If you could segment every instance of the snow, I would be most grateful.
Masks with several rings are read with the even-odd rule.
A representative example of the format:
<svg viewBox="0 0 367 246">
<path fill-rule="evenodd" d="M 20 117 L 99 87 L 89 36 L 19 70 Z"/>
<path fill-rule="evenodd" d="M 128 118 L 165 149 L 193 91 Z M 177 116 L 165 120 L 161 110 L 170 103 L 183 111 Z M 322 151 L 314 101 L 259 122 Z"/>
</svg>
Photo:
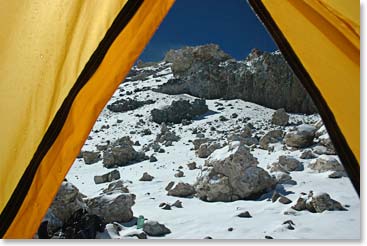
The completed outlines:
<svg viewBox="0 0 367 246">
<path fill-rule="evenodd" d="M 225 135 L 231 135 L 226 130 L 246 125 L 235 121 L 239 118 L 250 117 L 249 123 L 260 129 L 266 128 L 265 132 L 276 128 L 268 123 L 274 110 L 256 104 L 239 100 L 206 100 L 211 113 L 197 119 L 189 126 L 178 124 L 171 128 L 182 138 L 169 147 L 165 147 L 166 153 L 155 153 L 159 162 L 152 163 L 148 160 L 131 165 L 117 168 L 120 172 L 121 178 L 136 197 L 135 204 L 132 208 L 135 216 L 143 215 L 147 219 L 159 221 L 170 229 L 171 233 L 158 239 L 200 239 L 209 236 L 215 239 L 263 239 L 267 235 L 277 239 L 360 239 L 360 201 L 348 178 L 328 179 L 328 173 L 314 173 L 307 167 L 310 161 L 299 159 L 301 150 L 283 149 L 280 143 L 272 144 L 276 151 L 270 152 L 257 148 L 250 152 L 259 160 L 259 167 L 266 169 L 267 165 L 277 161 L 280 155 L 291 155 L 302 161 L 305 167 L 304 171 L 291 172 L 292 179 L 297 181 L 296 185 L 278 185 L 276 190 L 294 202 L 287 205 L 277 202 L 273 203 L 267 199 L 272 195 L 268 194 L 257 200 L 242 200 L 231 202 L 205 202 L 195 198 L 182 198 L 167 196 L 166 185 L 171 181 L 194 184 L 201 171 L 200 169 L 189 170 L 186 164 L 195 161 L 198 167 L 203 167 L 205 160 L 196 156 L 190 141 L 196 138 L 190 129 L 197 128 L 210 129 L 209 122 L 223 133 L 208 131 L 202 132 L 206 137 L 217 139 L 223 143 L 226 138 L 220 139 Z M 86 141 L 83 150 L 96 150 L 95 145 L 108 141 L 113 141 L 124 136 L 130 136 L 133 141 L 140 141 L 141 147 L 133 146 L 137 150 L 141 150 L 142 146 L 152 142 L 160 131 L 160 126 L 149 120 L 151 109 L 165 106 L 178 99 L 195 99 L 189 95 L 166 95 L 149 90 L 136 93 L 130 96 L 125 95 L 121 98 L 137 96 L 138 100 L 151 99 L 157 102 L 126 113 L 114 113 L 105 108 L 99 117 L 91 132 L 90 139 Z M 73 184 L 85 195 L 92 197 L 99 195 L 102 189 L 107 187 L 108 183 L 95 185 L 93 176 L 103 174 L 112 170 L 104 168 L 101 161 L 91 165 L 85 165 L 83 159 L 76 159 L 67 176 L 67 180 Z M 287 215 L 283 214 L 297 201 L 302 192 L 307 193 L 311 190 L 315 192 L 325 192 L 343 205 L 349 205 L 348 211 L 326 211 L 319 214 L 303 211 Z M 153 88 L 168 81 L 172 76 L 168 65 L 161 62 L 158 66 L 168 66 L 157 74 L 158 78 L 151 77 L 142 81 L 132 81 L 122 84 L 112 97 L 110 102 L 120 99 L 120 89 L 129 91 L 146 86 Z M 304 115 L 290 114 L 290 123 L 300 121 L 306 124 L 315 123 L 321 118 L 317 115 Z M 214 152 L 209 158 L 221 160 L 235 152 L 238 146 L 230 150 L 230 145 Z M 113 238 L 123 238 L 130 233 L 141 232 L 134 226 L 126 228 L 117 235 L 110 232 L 100 235 Z M 177 200 L 182 201 L 183 208 L 172 207 L 172 210 L 164 210 L 158 207 L 163 202 L 172 204 Z M 138 181 L 145 171 L 155 177 L 151 182 Z M 295 224 L 295 230 L 288 230 L 282 223 L 290 218 Z M 249 211 L 253 218 L 240 218 L 235 216 L 244 211 Z M 152 135 L 142 136 L 138 133 L 145 128 L 152 130 Z M 222 103 L 226 107 L 226 111 L 218 111 L 214 103 Z M 173 177 L 180 165 L 185 177 Z M 134 128 L 140 118 L 146 122 L 142 128 Z M 224 122 L 217 120 L 221 114 L 230 120 Z M 239 114 L 237 119 L 230 118 L 233 113 Z M 101 130 L 102 126 L 108 124 L 110 128 Z M 154 154 L 151 149 L 146 155 Z M 304 130 L 311 130 L 306 127 L 300 127 Z M 227 231 L 230 226 L 234 231 Z M 122 124 L 116 121 L 122 119 Z M 137 117 L 138 113 L 144 117 Z M 286 127 L 289 132 L 291 127 Z"/>
</svg>

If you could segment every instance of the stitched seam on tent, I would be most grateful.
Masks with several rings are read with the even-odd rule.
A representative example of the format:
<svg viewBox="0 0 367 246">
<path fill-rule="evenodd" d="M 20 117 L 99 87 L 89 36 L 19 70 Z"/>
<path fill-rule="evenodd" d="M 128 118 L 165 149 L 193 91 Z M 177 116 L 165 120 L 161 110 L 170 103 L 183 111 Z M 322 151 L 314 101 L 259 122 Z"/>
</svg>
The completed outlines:
<svg viewBox="0 0 367 246">
<path fill-rule="evenodd" d="M 87 83 L 102 62 L 105 55 L 115 39 L 126 26 L 135 14 L 144 0 L 128 0 L 115 19 L 102 40 L 83 69 L 71 90 L 58 111 L 36 151 L 30 163 L 26 169 L 12 195 L 8 201 L 0 216 L 0 238 L 3 238 L 6 232 L 19 211 L 24 200 L 32 183 L 37 170 L 44 157 L 48 152 L 54 142 L 57 138 L 66 120 L 74 100 L 80 91 Z"/>
<path fill-rule="evenodd" d="M 359 164 L 344 137 L 338 125 L 332 112 L 313 81 L 311 77 L 303 66 L 301 62 L 284 36 L 261 1 L 255 0 L 248 0 L 251 6 L 266 27 L 266 28 L 271 35 L 281 51 L 288 63 L 303 85 L 313 100 L 327 129 L 331 139 L 346 171 L 359 197 L 360 194 L 360 177 Z"/>
</svg>

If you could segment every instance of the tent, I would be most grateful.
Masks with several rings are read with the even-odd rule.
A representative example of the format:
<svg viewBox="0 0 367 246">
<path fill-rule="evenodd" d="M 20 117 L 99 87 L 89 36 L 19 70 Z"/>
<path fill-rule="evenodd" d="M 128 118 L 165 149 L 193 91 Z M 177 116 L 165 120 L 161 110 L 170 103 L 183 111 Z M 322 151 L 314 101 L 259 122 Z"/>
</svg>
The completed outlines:
<svg viewBox="0 0 367 246">
<path fill-rule="evenodd" d="M 0 65 L 0 113 L 2 117 L 0 131 L 2 138 L 0 149 L 0 237 L 5 238 L 32 238 L 64 178 L 103 108 L 142 51 L 173 4 L 174 0 L 57 1 L 31 0 L 1 1 L 0 6 L 0 16 L 2 23 L 0 35 L 1 58 Z M 345 0 L 303 0 L 298 1 L 250 0 L 252 6 L 266 26 L 293 69 L 313 98 L 356 190 L 359 193 L 359 4 Z"/>
</svg>

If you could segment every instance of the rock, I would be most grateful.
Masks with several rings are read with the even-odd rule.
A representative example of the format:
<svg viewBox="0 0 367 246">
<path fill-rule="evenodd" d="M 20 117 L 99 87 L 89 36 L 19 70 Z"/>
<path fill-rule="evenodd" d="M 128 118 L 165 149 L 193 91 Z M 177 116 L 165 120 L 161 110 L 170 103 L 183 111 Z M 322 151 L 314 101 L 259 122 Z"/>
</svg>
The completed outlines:
<svg viewBox="0 0 367 246">
<path fill-rule="evenodd" d="M 301 159 L 313 159 L 317 157 L 317 155 L 316 155 L 311 151 L 313 150 L 307 149 L 303 151 L 300 156 Z"/>
<path fill-rule="evenodd" d="M 252 218 L 252 217 L 248 211 L 244 211 L 246 212 L 241 212 L 241 213 L 237 215 L 237 217 L 244 218 Z"/>
<path fill-rule="evenodd" d="M 343 171 L 336 171 L 332 172 L 332 173 L 328 175 L 328 178 L 336 179 L 344 177 L 347 177 L 346 173 Z"/>
<path fill-rule="evenodd" d="M 233 228 L 231 227 L 226 230 L 230 231 L 233 231 Z"/>
<path fill-rule="evenodd" d="M 165 145 L 166 146 L 172 146 L 172 143 L 180 140 L 180 137 L 176 135 L 176 133 L 168 128 L 165 123 L 162 123 L 161 126 L 161 131 L 157 136 L 155 141 L 156 145 L 160 146 L 159 145 L 158 143 L 161 143 Z M 159 147 L 158 150 L 159 151 L 160 151 Z M 157 148 L 157 147 L 158 146 L 154 147 Z"/>
<path fill-rule="evenodd" d="M 214 239 L 212 237 L 208 236 L 207 236 L 203 239 Z"/>
<path fill-rule="evenodd" d="M 215 151 L 206 162 L 207 170 L 202 173 L 198 178 L 195 187 L 197 192 L 197 196 L 202 200 L 207 201 L 233 201 L 241 199 L 250 199 L 258 196 L 275 185 L 275 181 L 266 171 L 261 168 L 257 167 L 258 162 L 256 158 L 250 153 L 249 149 L 245 147 L 238 142 L 232 142 L 228 145 Z"/>
<path fill-rule="evenodd" d="M 288 204 L 292 203 L 292 201 L 286 197 L 284 196 L 280 196 L 279 200 L 278 201 L 283 204 Z"/>
<path fill-rule="evenodd" d="M 301 211 L 306 209 L 306 199 L 302 197 L 298 198 L 298 199 L 295 205 L 294 204 L 291 208 L 297 211 Z"/>
<path fill-rule="evenodd" d="M 167 210 L 171 210 L 171 205 L 167 204 L 163 204 L 165 205 L 161 206 L 162 209 Z"/>
<path fill-rule="evenodd" d="M 169 182 L 169 183 L 165 188 L 166 191 L 168 191 L 174 186 L 175 182 L 173 181 Z"/>
<path fill-rule="evenodd" d="M 265 239 L 275 239 L 273 237 L 267 235 L 266 234 Z"/>
<path fill-rule="evenodd" d="M 320 173 L 320 172 L 333 171 L 344 171 L 344 169 L 342 165 L 340 163 L 335 157 L 327 155 L 321 155 L 316 159 L 311 161 L 308 167 L 311 169 L 316 171 Z"/>
<path fill-rule="evenodd" d="M 118 181 L 113 182 L 108 185 L 109 186 L 101 191 L 104 193 L 129 193 L 129 191 L 127 187 L 125 187 L 122 180 L 118 180 Z"/>
<path fill-rule="evenodd" d="M 273 124 L 281 126 L 285 126 L 287 125 L 289 120 L 289 116 L 283 108 L 277 110 L 273 113 L 271 121 L 272 123 Z"/>
<path fill-rule="evenodd" d="M 208 107 L 205 102 L 205 100 L 200 99 L 196 99 L 192 102 L 185 100 L 173 101 L 170 105 L 165 107 L 161 109 L 154 109 L 151 111 L 152 121 L 156 123 L 161 124 L 162 122 L 167 123 L 173 123 L 177 124 L 182 122 L 183 119 L 190 120 L 207 112 L 208 111 Z"/>
<path fill-rule="evenodd" d="M 87 200 L 87 206 L 88 206 L 87 210 L 90 214 L 94 214 L 102 218 L 105 223 L 111 223 L 116 221 L 121 222 L 125 222 L 130 221 L 133 217 L 133 213 L 131 208 L 135 203 L 135 195 L 128 193 L 114 193 L 112 194 L 105 194 L 95 197 L 91 198 Z"/>
<path fill-rule="evenodd" d="M 163 236 L 172 232 L 168 229 L 165 225 L 161 224 L 156 221 L 149 220 L 145 222 L 143 227 L 143 231 L 150 236 Z"/>
<path fill-rule="evenodd" d="M 183 208 L 182 203 L 180 200 L 177 200 L 170 206 L 174 207 L 172 206 L 179 208 Z"/>
<path fill-rule="evenodd" d="M 274 191 L 272 196 L 271 200 L 273 203 L 277 201 L 277 200 L 280 196 L 280 194 L 278 192 Z"/>
<path fill-rule="evenodd" d="M 320 136 L 318 136 L 319 141 L 321 145 L 324 145 L 322 146 L 326 147 L 328 153 L 332 154 L 336 154 L 336 151 L 334 146 L 327 132 L 326 133 Z"/>
<path fill-rule="evenodd" d="M 303 169 L 303 164 L 295 158 L 291 156 L 280 155 L 278 161 L 279 165 L 287 171 L 289 172 L 294 171 L 302 171 Z"/>
<path fill-rule="evenodd" d="M 260 147 L 264 149 L 268 149 L 268 147 L 270 143 L 274 143 L 282 141 L 284 133 L 282 130 L 272 130 L 268 132 L 265 135 L 260 138 L 259 143 Z"/>
<path fill-rule="evenodd" d="M 330 211 L 339 210 L 343 211 L 346 210 L 339 202 L 332 199 L 331 198 L 329 194 L 325 193 L 319 193 L 321 194 L 316 194 L 312 196 L 310 203 L 309 201 L 310 204 L 313 208 L 316 213 L 321 213 L 326 210 Z"/>
<path fill-rule="evenodd" d="M 142 161 L 149 159 L 143 152 L 137 152 L 133 147 L 133 143 L 130 139 L 129 137 L 124 137 L 119 139 L 108 147 L 106 151 L 103 152 L 103 163 L 104 167 L 109 168 L 111 168 L 119 166 L 123 166 L 134 163 Z"/>
<path fill-rule="evenodd" d="M 194 139 L 192 142 L 194 146 L 194 150 L 198 150 L 201 145 L 205 143 L 210 143 L 214 141 L 214 139 L 204 138 L 197 138 L 199 139 Z"/>
<path fill-rule="evenodd" d="M 193 186 L 187 183 L 186 183 L 181 182 L 177 184 L 170 189 L 169 189 L 167 194 L 171 196 L 182 197 L 187 197 L 191 196 L 195 194 L 195 190 Z"/>
<path fill-rule="evenodd" d="M 335 154 L 335 150 L 331 150 L 326 147 L 321 145 L 317 145 L 312 148 L 314 153 L 318 154 L 319 155 L 333 155 Z"/>
<path fill-rule="evenodd" d="M 286 184 L 291 185 L 295 185 L 298 183 L 294 180 L 292 180 L 292 178 L 288 173 L 280 172 L 276 172 L 275 175 L 275 179 L 276 179 L 278 184 Z"/>
<path fill-rule="evenodd" d="M 193 170 L 197 168 L 196 166 L 196 162 L 190 162 L 192 163 L 188 163 L 187 165 L 189 169 L 189 170 Z"/>
<path fill-rule="evenodd" d="M 49 219 L 45 218 L 49 221 L 49 227 L 54 228 L 59 224 L 58 220 L 65 224 L 70 217 L 71 217 L 74 212 L 80 209 L 85 209 L 86 205 L 83 199 L 84 195 L 80 193 L 76 187 L 67 181 L 63 181 L 52 203 L 49 208 L 47 217 L 54 217 L 53 219 Z"/>
<path fill-rule="evenodd" d="M 140 181 L 151 181 L 155 178 L 146 172 L 144 172 L 143 175 L 139 180 Z"/>
<path fill-rule="evenodd" d="M 152 162 L 157 162 L 158 161 L 156 157 L 153 155 L 152 154 L 149 158 L 149 161 Z"/>
<path fill-rule="evenodd" d="M 301 84 L 296 76 L 290 68 L 280 52 L 260 52 L 259 55 L 252 55 L 253 51 L 244 61 L 236 61 L 219 49 L 217 45 L 210 44 L 196 47 L 185 47 L 181 49 L 169 51 L 166 56 L 169 62 L 173 62 L 171 66 L 174 78 L 159 87 L 156 91 L 163 93 L 174 95 L 181 94 L 188 94 L 199 98 L 212 99 L 220 98 L 227 99 L 239 99 L 256 103 L 271 108 L 279 108 L 284 107 L 287 112 L 315 113 L 316 109 L 310 97 Z"/>
<path fill-rule="evenodd" d="M 107 109 L 108 109 L 113 112 L 125 112 L 129 111 L 134 110 L 143 106 L 146 105 L 155 103 L 155 101 L 151 100 L 142 101 L 138 101 L 133 99 L 128 98 L 126 99 L 121 99 L 116 101 L 111 104 L 107 105 Z"/>
<path fill-rule="evenodd" d="M 120 172 L 118 170 L 114 170 L 112 171 L 107 173 L 99 176 L 94 176 L 94 180 L 95 184 L 99 184 L 109 182 L 120 179 Z"/>
<path fill-rule="evenodd" d="M 82 156 L 84 160 L 85 164 L 93 164 L 97 162 L 101 159 L 101 156 L 99 152 L 87 151 L 83 151 L 82 154 Z"/>
<path fill-rule="evenodd" d="M 199 158 L 206 158 L 217 149 L 219 149 L 221 147 L 220 144 L 216 143 L 212 143 L 208 144 L 206 143 L 202 143 L 196 152 Z"/>
<path fill-rule="evenodd" d="M 284 140 L 287 146 L 298 148 L 303 148 L 308 147 L 313 144 L 313 141 L 315 136 L 316 128 L 311 125 L 303 124 L 299 126 L 298 126 L 296 131 L 294 132 L 290 132 L 286 134 Z"/>
<path fill-rule="evenodd" d="M 184 172 L 180 170 L 178 170 L 176 174 L 173 176 L 178 177 L 184 177 Z"/>
</svg>

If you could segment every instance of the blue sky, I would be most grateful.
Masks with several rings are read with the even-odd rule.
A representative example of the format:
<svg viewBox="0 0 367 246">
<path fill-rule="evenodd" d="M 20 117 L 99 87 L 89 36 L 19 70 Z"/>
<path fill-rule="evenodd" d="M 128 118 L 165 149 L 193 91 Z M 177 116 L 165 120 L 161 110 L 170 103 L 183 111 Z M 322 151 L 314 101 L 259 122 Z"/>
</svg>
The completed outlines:
<svg viewBox="0 0 367 246">
<path fill-rule="evenodd" d="M 170 49 L 174 49 L 189 45 L 200 45 L 210 43 L 217 43 L 226 52 L 237 59 L 242 59 L 246 57 L 252 48 L 259 48 L 260 50 L 271 51 L 277 49 L 273 41 L 263 26 L 252 11 L 246 0 L 227 0 L 223 1 L 211 0 L 176 0 L 174 5 L 153 37 L 141 56 L 140 59 L 144 61 L 158 61 L 163 59 L 165 53 Z"/>
</svg>

